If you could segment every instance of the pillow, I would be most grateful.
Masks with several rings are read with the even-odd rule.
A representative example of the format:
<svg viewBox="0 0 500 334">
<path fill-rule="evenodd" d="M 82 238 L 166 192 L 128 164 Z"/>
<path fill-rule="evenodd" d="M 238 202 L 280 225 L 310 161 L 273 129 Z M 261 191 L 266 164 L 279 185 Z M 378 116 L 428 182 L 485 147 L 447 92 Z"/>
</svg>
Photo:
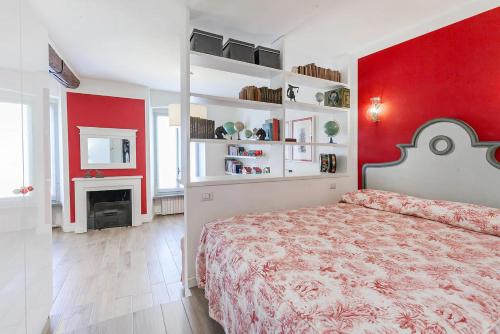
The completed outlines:
<svg viewBox="0 0 500 334">
<path fill-rule="evenodd" d="M 347 193 L 342 196 L 341 202 L 353 204 L 363 206 L 369 208 L 396 213 L 401 213 L 401 210 L 406 201 L 408 196 L 386 191 L 366 189 L 355 191 Z"/>
<path fill-rule="evenodd" d="M 351 192 L 343 195 L 341 201 L 374 209 L 418 217 L 474 231 L 493 235 L 500 236 L 500 209 L 491 208 L 478 205 L 439 200 L 432 200 L 419 198 L 386 191 L 367 189 Z"/>
</svg>

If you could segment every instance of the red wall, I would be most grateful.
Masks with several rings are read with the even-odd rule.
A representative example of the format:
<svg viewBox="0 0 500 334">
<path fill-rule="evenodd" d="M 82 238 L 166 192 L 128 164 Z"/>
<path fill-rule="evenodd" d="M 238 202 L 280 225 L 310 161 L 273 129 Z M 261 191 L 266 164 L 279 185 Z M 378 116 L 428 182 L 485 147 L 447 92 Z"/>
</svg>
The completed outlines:
<svg viewBox="0 0 500 334">
<path fill-rule="evenodd" d="M 361 169 L 363 164 L 394 161 L 400 157 L 400 150 L 394 146 L 400 143 L 409 143 L 416 129 L 428 120 L 439 117 L 451 117 L 463 120 L 475 129 L 481 141 L 500 140 L 500 7 L 362 58 L 358 61 L 359 107 L 359 145 L 358 158 L 359 182 L 361 182 Z M 381 96 L 384 109 L 379 123 L 372 123 L 367 116 L 367 110 L 370 105 L 370 97 Z M 497 158 L 500 162 L 500 150 L 497 150 Z"/>
<path fill-rule="evenodd" d="M 80 138 L 78 126 L 133 129 L 137 129 L 136 146 L 137 169 L 101 170 L 105 176 L 118 176 L 143 175 L 141 186 L 142 196 L 141 206 L 143 215 L 147 213 L 146 178 L 146 144 L 145 121 L 145 101 L 140 99 L 123 98 L 74 93 L 67 93 L 68 138 L 69 164 L 70 189 L 71 223 L 75 221 L 74 190 L 74 182 L 70 180 L 75 177 L 81 177 L 85 175 L 85 171 L 80 168 Z"/>
</svg>

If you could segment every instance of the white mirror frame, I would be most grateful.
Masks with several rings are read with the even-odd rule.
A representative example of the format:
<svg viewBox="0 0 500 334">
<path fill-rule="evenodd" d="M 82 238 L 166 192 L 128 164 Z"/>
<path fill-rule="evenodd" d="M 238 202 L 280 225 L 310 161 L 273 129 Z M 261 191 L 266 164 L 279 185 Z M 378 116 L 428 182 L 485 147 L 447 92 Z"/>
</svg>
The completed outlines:
<svg viewBox="0 0 500 334">
<path fill-rule="evenodd" d="M 85 127 L 78 126 L 80 133 L 80 152 L 81 168 L 82 170 L 97 169 L 136 169 L 136 137 L 137 129 L 125 129 L 107 128 Z M 100 138 L 123 139 L 128 139 L 130 143 L 130 163 L 88 164 L 88 138 Z"/>
</svg>

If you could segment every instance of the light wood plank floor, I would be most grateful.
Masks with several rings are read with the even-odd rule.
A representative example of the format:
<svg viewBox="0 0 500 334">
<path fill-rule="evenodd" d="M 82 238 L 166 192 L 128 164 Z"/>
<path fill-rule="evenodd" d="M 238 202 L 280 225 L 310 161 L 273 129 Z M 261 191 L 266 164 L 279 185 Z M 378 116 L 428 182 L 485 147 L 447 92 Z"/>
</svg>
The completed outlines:
<svg viewBox="0 0 500 334">
<path fill-rule="evenodd" d="M 155 306 L 101 322 L 87 327 L 80 328 L 73 330 L 64 331 L 63 334 L 175 334 L 223 334 L 224 331 L 222 327 L 208 316 L 208 303 L 203 295 L 203 291 L 194 287 L 191 291 L 191 296 L 183 298 L 181 300 Z M 48 333 L 55 333 L 53 327 L 57 327 L 57 320 L 52 318 L 51 328 Z"/>
<path fill-rule="evenodd" d="M 183 291 L 180 281 L 181 258 L 180 249 L 180 240 L 184 232 L 182 215 L 155 218 L 153 222 L 137 227 L 107 229 L 99 231 L 90 231 L 85 234 L 64 233 L 55 229 L 53 235 L 54 297 L 51 315 L 53 333 L 69 332 L 95 324 L 101 324 L 107 320 L 125 316 L 128 320 L 131 315 L 138 317 L 134 324 L 141 323 L 142 315 L 138 311 L 148 309 L 143 313 L 154 312 L 158 313 L 153 306 L 165 304 L 170 308 L 177 307 L 179 312 L 181 303 L 185 309 L 196 308 L 191 314 L 201 314 L 202 300 L 194 303 L 187 298 L 182 304 Z"/>
</svg>

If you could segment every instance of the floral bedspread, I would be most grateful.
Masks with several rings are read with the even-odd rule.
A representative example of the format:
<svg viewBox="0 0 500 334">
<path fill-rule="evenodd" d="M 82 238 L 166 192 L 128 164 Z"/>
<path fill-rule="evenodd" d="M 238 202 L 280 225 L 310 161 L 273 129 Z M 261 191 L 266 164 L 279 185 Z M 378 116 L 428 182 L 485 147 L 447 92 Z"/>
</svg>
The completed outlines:
<svg viewBox="0 0 500 334">
<path fill-rule="evenodd" d="M 347 203 L 273 213 L 239 216 L 206 224 L 202 233 L 197 259 L 197 275 L 199 286 L 205 289 L 210 316 L 222 324 L 227 333 L 487 333 L 499 333 L 500 305 L 500 238 L 492 234 L 477 232 L 437 221 L 397 213 L 382 207 L 376 209 L 364 206 L 347 196 Z"/>
</svg>

